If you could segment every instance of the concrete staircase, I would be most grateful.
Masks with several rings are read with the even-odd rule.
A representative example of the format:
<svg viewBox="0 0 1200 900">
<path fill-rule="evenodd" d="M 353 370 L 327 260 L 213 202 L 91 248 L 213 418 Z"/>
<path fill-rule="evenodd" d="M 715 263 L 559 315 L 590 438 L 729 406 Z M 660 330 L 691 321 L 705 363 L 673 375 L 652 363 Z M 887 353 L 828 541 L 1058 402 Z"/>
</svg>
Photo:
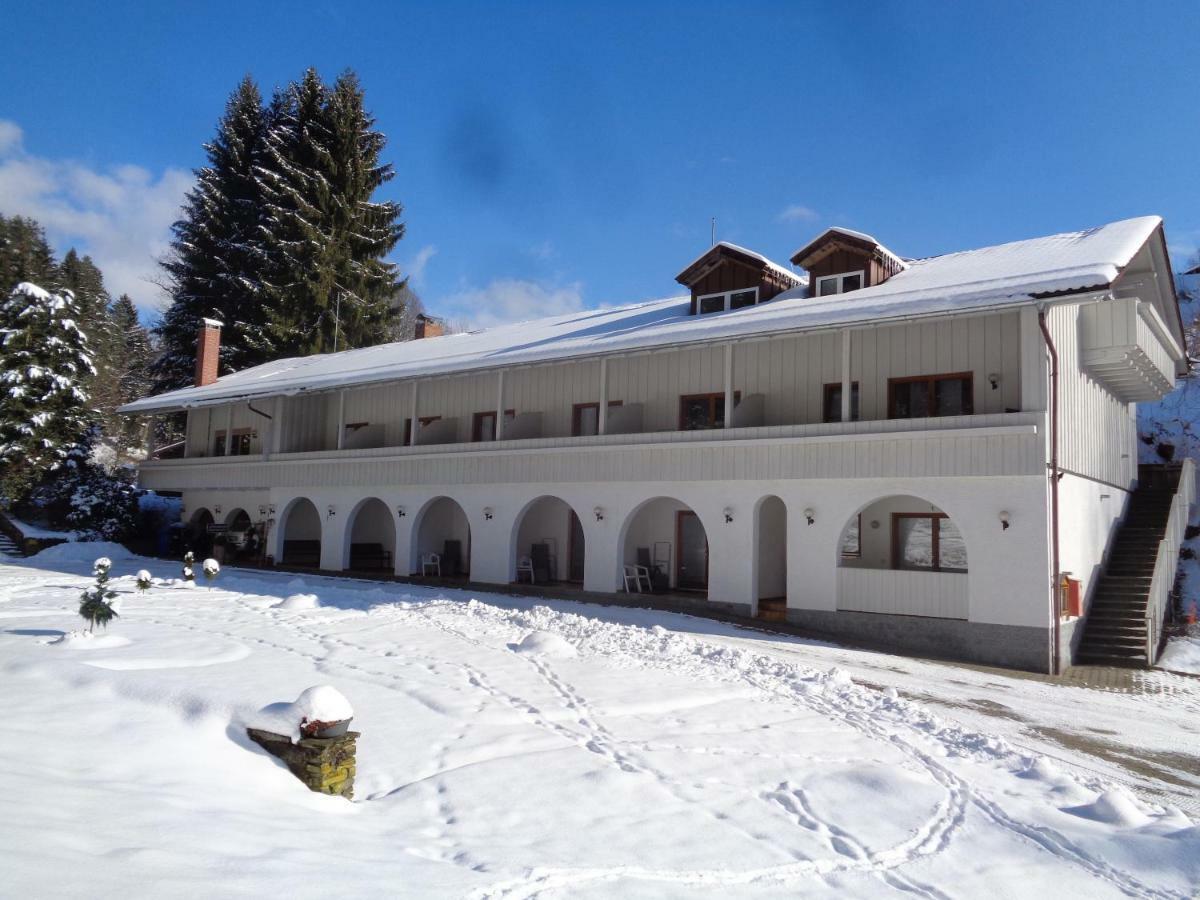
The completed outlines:
<svg viewBox="0 0 1200 900">
<path fill-rule="evenodd" d="M 1147 656 L 1147 614 L 1151 584 L 1160 543 L 1164 538 L 1179 477 L 1179 470 L 1175 467 L 1139 465 L 1139 486 L 1130 499 L 1125 519 L 1114 537 L 1109 559 L 1095 591 L 1075 659 L 1077 664 L 1146 667 L 1152 662 Z"/>
</svg>

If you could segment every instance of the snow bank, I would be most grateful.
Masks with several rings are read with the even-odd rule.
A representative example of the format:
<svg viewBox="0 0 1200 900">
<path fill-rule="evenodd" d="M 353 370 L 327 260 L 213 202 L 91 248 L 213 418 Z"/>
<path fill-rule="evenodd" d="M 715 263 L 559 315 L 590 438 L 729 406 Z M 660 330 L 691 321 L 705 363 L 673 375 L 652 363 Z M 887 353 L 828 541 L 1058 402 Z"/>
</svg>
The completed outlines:
<svg viewBox="0 0 1200 900">
<path fill-rule="evenodd" d="M 1186 635 L 1174 638 L 1169 641 L 1157 665 L 1161 668 L 1178 672 L 1200 675 L 1200 625 L 1191 625 Z"/>
<path fill-rule="evenodd" d="M 34 558 L 40 563 L 73 564 L 84 564 L 90 571 L 95 560 L 100 557 L 107 557 L 113 560 L 133 560 L 133 555 L 122 545 L 112 542 L 76 542 L 58 544 L 40 551 Z"/>
<path fill-rule="evenodd" d="M 322 605 L 317 595 L 313 594 L 298 593 L 291 595 L 279 602 L 272 605 L 272 608 L 284 610 L 309 610 L 318 608 Z"/>
<path fill-rule="evenodd" d="M 304 690 L 295 701 L 272 703 L 252 714 L 241 717 L 245 726 L 278 734 L 289 735 L 294 742 L 301 738 L 301 725 L 306 722 L 335 722 L 347 720 L 354 716 L 353 709 L 347 698 L 334 687 L 327 685 L 319 685 Z"/>
<path fill-rule="evenodd" d="M 1128 792 L 1120 788 L 1114 788 L 1104 792 L 1092 803 L 1070 808 L 1065 810 L 1081 817 L 1119 827 L 1134 828 L 1142 826 L 1150 822 L 1151 818 L 1141 811 L 1137 802 Z"/>
<path fill-rule="evenodd" d="M 91 650 L 112 649 L 128 645 L 132 642 L 126 637 L 110 634 L 99 634 L 83 631 L 73 631 L 47 643 L 67 649 L 82 650 Z"/>
<path fill-rule="evenodd" d="M 542 655 L 553 658 L 569 658 L 577 656 L 578 652 L 574 645 L 558 634 L 545 631 L 534 631 L 527 634 L 520 642 L 509 646 L 517 653 Z"/>
</svg>

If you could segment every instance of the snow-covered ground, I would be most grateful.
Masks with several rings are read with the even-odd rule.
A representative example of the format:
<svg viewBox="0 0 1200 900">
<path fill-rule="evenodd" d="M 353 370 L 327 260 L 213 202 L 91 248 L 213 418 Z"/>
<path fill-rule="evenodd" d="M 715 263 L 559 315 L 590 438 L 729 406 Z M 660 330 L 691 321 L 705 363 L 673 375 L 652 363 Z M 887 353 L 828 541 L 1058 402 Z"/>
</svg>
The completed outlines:
<svg viewBox="0 0 1200 900">
<path fill-rule="evenodd" d="M 173 580 L 177 566 L 131 557 L 116 546 L 69 544 L 0 571 L 0 741 L 6 814 L 0 818 L 0 896 L 294 896 L 519 897 L 806 896 L 1187 897 L 1199 884 L 1200 680 L 1158 672 L 1146 675 L 1147 693 L 1116 693 L 769 636 L 689 616 L 226 569 L 211 588 L 160 584 L 144 597 L 133 589 L 138 568 Z M 360 737 L 355 802 L 314 795 L 244 737 L 242 724 L 263 707 L 330 683 L 350 699 Z M 111 556 L 121 613 L 102 638 L 52 643 L 81 624 L 75 612 L 93 557 Z"/>
</svg>

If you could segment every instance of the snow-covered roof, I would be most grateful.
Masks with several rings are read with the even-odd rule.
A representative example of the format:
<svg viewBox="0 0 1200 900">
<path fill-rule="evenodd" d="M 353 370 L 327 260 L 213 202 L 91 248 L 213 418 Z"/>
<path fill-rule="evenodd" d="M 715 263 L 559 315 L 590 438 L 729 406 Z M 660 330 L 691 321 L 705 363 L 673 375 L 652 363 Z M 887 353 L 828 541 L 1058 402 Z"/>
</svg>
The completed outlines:
<svg viewBox="0 0 1200 900">
<path fill-rule="evenodd" d="M 757 260 L 766 267 L 780 274 L 793 284 L 807 284 L 807 277 L 773 261 L 760 253 L 727 241 L 719 241 L 699 255 L 680 271 L 684 274 L 703 260 L 718 248 L 724 248 Z"/>
<path fill-rule="evenodd" d="M 1014 306 L 1032 302 L 1040 295 L 1104 287 L 1111 283 L 1162 222 L 1153 216 L 1125 220 L 1091 229 L 911 261 L 907 268 L 879 285 L 844 294 L 810 299 L 804 287 L 791 288 L 765 304 L 701 316 L 689 315 L 690 298 L 685 296 L 613 308 L 588 310 L 473 332 L 276 361 L 219 378 L 208 386 L 186 388 L 126 404 L 121 412 L 165 411 L 238 399 L 294 394 L 419 377 L 587 357 L 603 354 L 864 324 L 914 317 Z"/>
<path fill-rule="evenodd" d="M 908 262 L 893 252 L 871 235 L 839 226 L 831 226 L 804 245 L 792 255 L 791 260 L 798 263 L 802 256 L 806 256 L 819 243 L 831 234 L 839 234 L 851 238 L 856 241 L 872 245 L 885 257 L 895 262 L 899 269 L 907 268 Z"/>
<path fill-rule="evenodd" d="M 224 323 L 218 320 L 210 318 L 201 318 L 204 325 L 215 328 L 224 328 Z"/>
</svg>

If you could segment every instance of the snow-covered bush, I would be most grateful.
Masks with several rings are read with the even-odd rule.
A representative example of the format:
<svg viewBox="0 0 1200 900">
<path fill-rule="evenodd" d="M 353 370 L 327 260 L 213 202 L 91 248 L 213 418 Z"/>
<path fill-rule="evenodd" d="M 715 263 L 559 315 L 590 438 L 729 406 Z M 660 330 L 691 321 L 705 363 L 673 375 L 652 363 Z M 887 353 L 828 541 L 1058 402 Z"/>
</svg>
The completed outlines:
<svg viewBox="0 0 1200 900">
<path fill-rule="evenodd" d="M 182 572 L 181 572 L 183 580 L 186 582 L 195 583 L 195 577 L 194 568 L 195 558 L 193 551 L 187 551 L 183 558 Z"/>
<path fill-rule="evenodd" d="M 136 584 L 140 593 L 144 594 L 152 587 L 152 577 L 149 571 L 142 569 L 136 574 Z"/>
<path fill-rule="evenodd" d="M 210 584 L 216 579 L 220 571 L 220 566 L 217 560 L 212 558 L 207 558 L 203 563 L 202 568 L 206 581 Z"/>
<path fill-rule="evenodd" d="M 94 586 L 84 591 L 81 596 L 79 613 L 89 624 L 89 632 L 94 632 L 96 625 L 104 627 L 117 615 L 113 601 L 117 595 L 108 585 L 112 562 L 106 556 L 96 559 L 92 569 L 96 579 Z"/>
</svg>

